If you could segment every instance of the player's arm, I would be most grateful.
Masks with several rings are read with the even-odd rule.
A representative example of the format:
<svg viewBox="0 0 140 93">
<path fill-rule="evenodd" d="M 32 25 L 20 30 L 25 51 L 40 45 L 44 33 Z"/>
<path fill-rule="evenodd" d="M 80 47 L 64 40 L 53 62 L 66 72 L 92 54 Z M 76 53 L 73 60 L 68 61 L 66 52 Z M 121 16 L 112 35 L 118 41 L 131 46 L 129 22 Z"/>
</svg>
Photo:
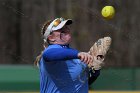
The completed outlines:
<svg viewBox="0 0 140 93">
<path fill-rule="evenodd" d="M 80 52 L 74 49 L 70 48 L 54 48 L 44 51 L 43 56 L 44 60 L 48 62 L 53 61 L 59 61 L 66 60 L 75 59 L 79 59 L 83 62 L 87 64 L 93 61 L 93 60 L 92 56 L 85 52 Z"/>
<path fill-rule="evenodd" d="M 68 48 L 69 49 L 65 48 L 54 48 L 44 51 L 43 56 L 44 60 L 49 62 L 50 61 L 56 61 L 63 60 L 76 59 L 78 58 L 78 53 L 80 52 L 74 49 Z"/>
<path fill-rule="evenodd" d="M 89 69 L 89 75 L 88 84 L 90 85 L 97 79 L 100 74 L 100 70 L 94 70 L 94 71 L 91 69 Z"/>
</svg>

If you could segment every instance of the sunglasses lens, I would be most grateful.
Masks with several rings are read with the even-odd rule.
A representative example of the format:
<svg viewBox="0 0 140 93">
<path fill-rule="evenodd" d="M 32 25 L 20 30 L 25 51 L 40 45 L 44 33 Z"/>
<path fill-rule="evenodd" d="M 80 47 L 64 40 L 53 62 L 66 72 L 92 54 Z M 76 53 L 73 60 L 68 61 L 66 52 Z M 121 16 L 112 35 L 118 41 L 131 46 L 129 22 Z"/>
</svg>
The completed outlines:
<svg viewBox="0 0 140 93">
<path fill-rule="evenodd" d="M 58 26 L 61 22 L 61 20 L 59 19 L 54 22 L 54 26 Z"/>
<path fill-rule="evenodd" d="M 65 19 L 61 17 L 60 20 L 62 21 L 66 20 Z"/>
</svg>

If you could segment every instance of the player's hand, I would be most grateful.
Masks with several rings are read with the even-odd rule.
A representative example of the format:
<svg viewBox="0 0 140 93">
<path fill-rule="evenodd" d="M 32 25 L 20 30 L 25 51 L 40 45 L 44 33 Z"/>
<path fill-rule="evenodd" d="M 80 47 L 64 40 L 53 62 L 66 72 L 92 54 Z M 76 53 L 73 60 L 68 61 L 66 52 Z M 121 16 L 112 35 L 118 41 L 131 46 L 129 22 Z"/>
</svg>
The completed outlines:
<svg viewBox="0 0 140 93">
<path fill-rule="evenodd" d="M 79 54 L 78 52 L 78 56 L 81 61 L 87 64 L 91 63 L 93 61 L 93 57 L 88 53 L 84 52 L 80 52 Z"/>
</svg>

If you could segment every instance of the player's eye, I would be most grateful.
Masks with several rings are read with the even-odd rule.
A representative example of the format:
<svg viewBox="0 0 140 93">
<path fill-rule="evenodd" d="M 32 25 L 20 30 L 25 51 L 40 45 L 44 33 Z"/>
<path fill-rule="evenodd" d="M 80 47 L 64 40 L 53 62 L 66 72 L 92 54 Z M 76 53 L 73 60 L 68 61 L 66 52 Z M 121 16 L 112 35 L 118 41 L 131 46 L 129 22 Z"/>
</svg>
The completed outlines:
<svg viewBox="0 0 140 93">
<path fill-rule="evenodd" d="M 66 33 L 66 31 L 61 31 L 61 33 Z"/>
</svg>

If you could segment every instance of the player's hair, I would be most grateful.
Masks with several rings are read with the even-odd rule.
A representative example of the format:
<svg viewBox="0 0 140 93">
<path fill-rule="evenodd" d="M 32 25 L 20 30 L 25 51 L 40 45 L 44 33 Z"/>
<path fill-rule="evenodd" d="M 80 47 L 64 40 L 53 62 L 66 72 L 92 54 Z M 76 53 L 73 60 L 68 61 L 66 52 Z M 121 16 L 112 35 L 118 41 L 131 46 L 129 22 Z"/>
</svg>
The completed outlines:
<svg viewBox="0 0 140 93">
<path fill-rule="evenodd" d="M 41 34 L 44 35 L 47 28 L 51 22 L 50 20 L 48 21 L 46 21 L 43 25 L 41 30 Z"/>
<path fill-rule="evenodd" d="M 44 36 L 45 32 L 49 25 L 52 21 L 51 19 L 50 21 L 46 21 L 43 25 L 41 31 L 41 35 Z M 34 62 L 34 65 L 38 66 L 39 64 L 38 63 L 40 60 L 42 56 L 43 51 L 41 51 L 41 52 L 36 58 Z M 50 44 L 49 40 L 47 38 L 47 43 Z M 43 45 L 47 44 L 46 43 L 45 41 Z"/>
<path fill-rule="evenodd" d="M 50 21 L 46 21 L 43 26 L 41 30 L 41 35 L 44 37 L 45 32 L 48 27 L 53 20 L 48 20 Z M 49 40 L 47 38 L 47 43 L 50 44 Z M 45 41 L 44 43 L 46 43 Z"/>
</svg>

